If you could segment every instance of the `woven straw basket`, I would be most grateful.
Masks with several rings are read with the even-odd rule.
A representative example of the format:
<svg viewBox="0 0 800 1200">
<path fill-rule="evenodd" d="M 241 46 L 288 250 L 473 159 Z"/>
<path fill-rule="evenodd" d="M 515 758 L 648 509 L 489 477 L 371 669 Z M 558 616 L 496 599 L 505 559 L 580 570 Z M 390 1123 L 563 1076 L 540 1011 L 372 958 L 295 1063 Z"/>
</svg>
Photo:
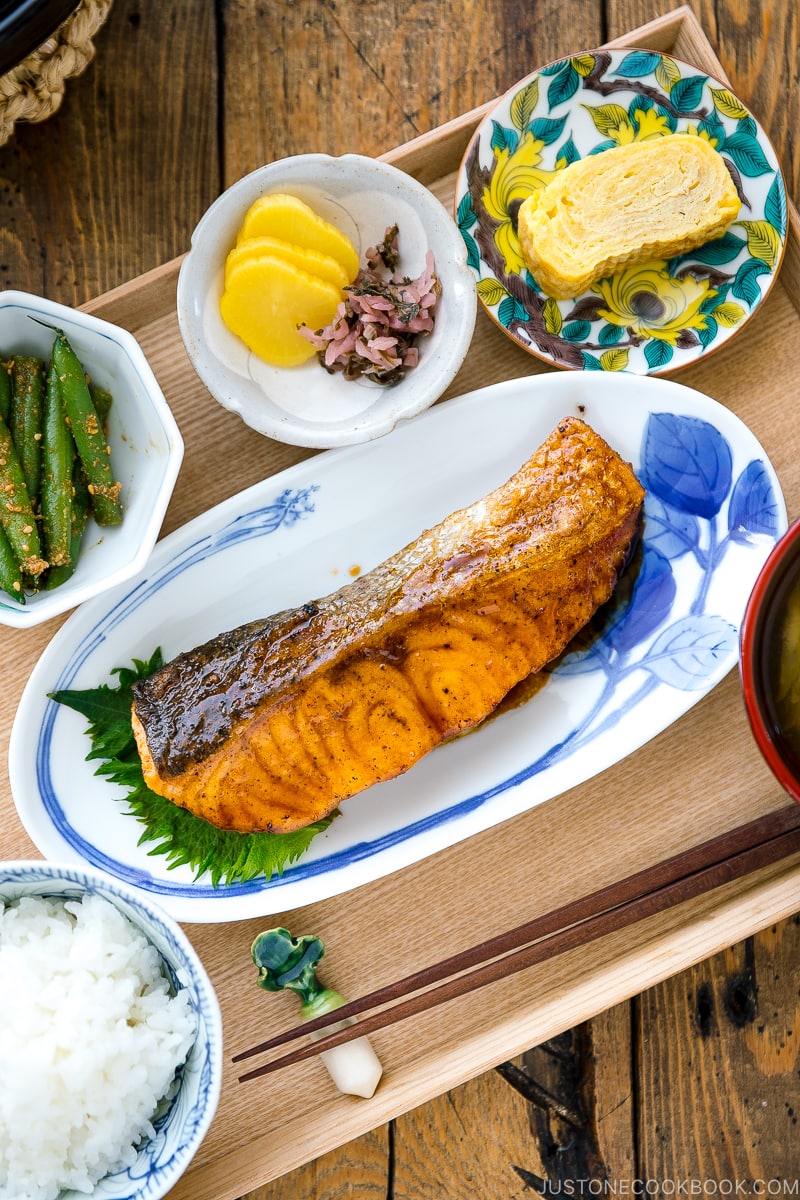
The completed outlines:
<svg viewBox="0 0 800 1200">
<path fill-rule="evenodd" d="M 52 115 L 61 104 L 67 79 L 83 72 L 94 56 L 93 38 L 106 19 L 112 5 L 112 0 L 83 0 L 45 42 L 0 78 L 0 147 L 12 137 L 16 122 L 40 122 Z"/>
</svg>

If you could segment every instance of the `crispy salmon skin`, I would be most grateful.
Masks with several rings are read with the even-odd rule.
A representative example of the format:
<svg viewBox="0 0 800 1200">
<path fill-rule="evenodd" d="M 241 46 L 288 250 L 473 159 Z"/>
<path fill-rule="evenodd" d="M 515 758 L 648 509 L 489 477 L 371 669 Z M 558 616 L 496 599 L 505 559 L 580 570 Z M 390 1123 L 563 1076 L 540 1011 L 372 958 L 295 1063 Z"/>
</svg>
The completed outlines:
<svg viewBox="0 0 800 1200">
<path fill-rule="evenodd" d="M 219 827 L 244 832 L 288 832 L 318 821 L 351 796 L 407 770 L 446 739 L 483 721 L 517 682 L 556 658 L 611 594 L 638 536 L 645 492 L 628 464 L 582 420 L 567 416 L 510 481 L 467 508 L 455 512 L 374 569 L 326 597 L 233 629 L 181 654 L 134 688 L 133 725 L 146 783 L 153 790 Z"/>
</svg>

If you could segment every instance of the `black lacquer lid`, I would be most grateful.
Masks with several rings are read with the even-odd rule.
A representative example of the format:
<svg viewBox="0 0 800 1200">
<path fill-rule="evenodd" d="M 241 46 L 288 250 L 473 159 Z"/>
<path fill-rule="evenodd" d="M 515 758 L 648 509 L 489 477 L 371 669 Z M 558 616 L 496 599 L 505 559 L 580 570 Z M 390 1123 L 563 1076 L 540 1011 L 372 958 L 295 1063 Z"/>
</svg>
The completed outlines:
<svg viewBox="0 0 800 1200">
<path fill-rule="evenodd" d="M 0 0 L 0 74 L 4 74 L 45 42 L 78 6 L 77 0 L 23 0 L 19 2 Z"/>
</svg>

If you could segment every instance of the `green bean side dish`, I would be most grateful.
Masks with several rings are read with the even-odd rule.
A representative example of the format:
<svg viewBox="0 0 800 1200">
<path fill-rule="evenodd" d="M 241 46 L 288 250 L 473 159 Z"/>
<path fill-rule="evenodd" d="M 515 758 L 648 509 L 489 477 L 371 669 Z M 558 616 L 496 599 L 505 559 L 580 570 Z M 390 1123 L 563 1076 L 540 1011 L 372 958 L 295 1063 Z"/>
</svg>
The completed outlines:
<svg viewBox="0 0 800 1200">
<path fill-rule="evenodd" d="M 105 428 L 111 401 L 110 393 L 91 385 L 75 351 L 63 331 L 56 329 L 49 363 L 32 355 L 17 355 L 0 362 L 0 589 L 24 605 L 26 593 L 55 588 L 70 578 L 75 569 L 83 535 L 90 514 L 101 527 L 122 523 L 121 484 L 114 479 Z"/>
</svg>

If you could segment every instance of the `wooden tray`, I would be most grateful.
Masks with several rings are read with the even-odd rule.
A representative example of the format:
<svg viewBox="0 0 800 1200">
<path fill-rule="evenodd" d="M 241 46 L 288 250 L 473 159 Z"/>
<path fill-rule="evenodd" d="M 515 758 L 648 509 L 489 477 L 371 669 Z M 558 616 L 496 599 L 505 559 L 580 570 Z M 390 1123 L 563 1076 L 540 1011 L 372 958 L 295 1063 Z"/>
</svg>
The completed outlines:
<svg viewBox="0 0 800 1200">
<path fill-rule="evenodd" d="M 230 1056 L 297 1020 L 297 1002 L 290 996 L 269 996 L 257 989 L 249 952 L 252 939 L 265 925 L 284 923 L 294 932 L 317 932 L 327 943 L 326 978 L 352 997 L 754 820 L 792 807 L 763 764 L 747 727 L 735 671 L 674 727 L 591 782 L 439 855 L 343 897 L 269 919 L 187 928 L 217 988 L 223 1011 L 228 1064 L 217 1117 L 187 1174 L 170 1195 L 175 1200 L 232 1200 L 253 1189 L 788 915 L 800 907 L 800 854 L 788 858 L 616 934 L 373 1036 L 386 1073 L 373 1100 L 341 1097 L 317 1060 L 241 1086 Z M 186 438 L 186 458 L 164 527 L 165 533 L 241 488 L 312 454 L 259 437 L 211 400 L 185 358 L 174 312 L 178 259 L 94 301 L 88 309 L 135 332 L 149 358 Z M 800 222 L 792 208 L 789 245 L 779 281 L 745 332 L 721 353 L 682 372 L 679 379 L 733 408 L 761 441 L 781 477 L 790 516 L 800 501 L 800 422 L 795 421 L 795 383 L 800 374 Z M 425 183 L 450 207 L 459 159 L 489 104 L 384 156 Z M 512 344 L 481 313 L 469 357 L 447 395 L 550 369 Z M 690 9 L 682 8 L 610 44 L 667 51 L 723 79 L 725 74 Z M 29 672 L 62 618 L 31 631 L 3 631 L 0 746 L 4 759 L 17 702 Z M 0 855 L 4 858 L 40 857 L 18 823 L 6 774 L 0 782 Z"/>
</svg>

